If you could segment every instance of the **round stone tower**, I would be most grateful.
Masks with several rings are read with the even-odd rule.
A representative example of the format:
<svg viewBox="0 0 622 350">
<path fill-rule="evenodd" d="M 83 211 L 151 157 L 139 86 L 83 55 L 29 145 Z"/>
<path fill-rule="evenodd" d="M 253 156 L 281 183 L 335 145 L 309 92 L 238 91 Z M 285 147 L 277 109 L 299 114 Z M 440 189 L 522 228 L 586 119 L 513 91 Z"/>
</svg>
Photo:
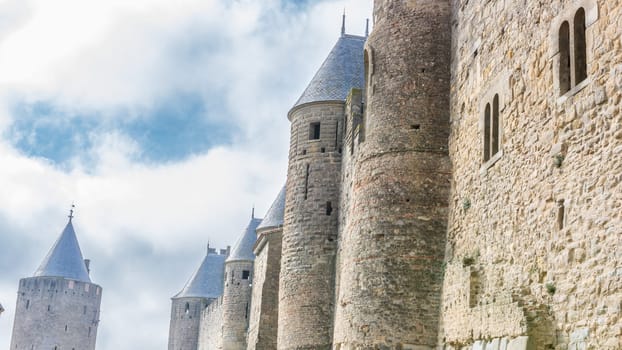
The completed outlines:
<svg viewBox="0 0 622 350">
<path fill-rule="evenodd" d="M 342 34 L 324 62 L 300 98 L 288 114 L 291 126 L 290 150 L 286 189 L 286 203 L 283 232 L 281 266 L 279 288 L 279 302 L 278 349 L 327 349 L 331 347 L 335 275 L 335 260 L 338 230 L 338 210 L 341 166 L 342 138 L 345 100 L 351 88 L 364 86 L 362 49 L 366 38 L 346 34 L 342 27 Z"/>
<path fill-rule="evenodd" d="M 32 277 L 20 279 L 13 331 L 10 349 L 23 350 L 42 349 L 95 350 L 97 330 L 99 322 L 102 288 L 91 282 L 89 275 L 89 261 L 83 258 L 72 223 L 72 214 L 61 235 Z"/>
<path fill-rule="evenodd" d="M 219 255 L 214 248 L 208 248 L 208 252 L 198 269 L 190 279 L 181 292 L 174 296 L 172 300 L 171 317 L 169 331 L 169 350 L 197 350 L 201 325 L 201 313 L 210 303 L 222 295 L 223 291 L 223 285 L 224 263 L 228 254 L 228 250 L 221 250 Z"/>
<path fill-rule="evenodd" d="M 334 346 L 343 349 L 403 348 L 430 349 L 436 345 L 438 329 L 440 292 L 450 184 L 450 163 L 448 155 L 450 55 L 451 34 L 450 25 L 450 0 L 376 0 L 374 6 L 374 29 L 365 45 L 366 109 L 363 120 L 364 138 L 354 161 L 352 193 L 346 223 L 340 239 L 340 277 L 335 313 Z"/>
<path fill-rule="evenodd" d="M 246 338 L 250 315 L 251 310 L 250 305 L 252 293 L 251 289 L 253 266 L 255 258 L 253 251 L 253 247 L 256 240 L 256 230 L 262 219 L 254 218 L 254 211 L 249 223 L 236 243 L 225 263 L 224 290 L 222 308 L 222 324 L 223 350 L 246 350 Z"/>
</svg>

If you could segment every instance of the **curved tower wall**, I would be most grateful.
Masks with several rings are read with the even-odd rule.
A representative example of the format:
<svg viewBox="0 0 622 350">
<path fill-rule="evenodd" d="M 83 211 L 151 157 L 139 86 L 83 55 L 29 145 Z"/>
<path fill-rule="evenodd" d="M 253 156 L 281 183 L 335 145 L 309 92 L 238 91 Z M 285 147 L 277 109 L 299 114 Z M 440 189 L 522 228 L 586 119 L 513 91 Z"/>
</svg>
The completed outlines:
<svg viewBox="0 0 622 350">
<path fill-rule="evenodd" d="M 322 349 L 329 348 L 331 343 L 333 311 L 335 259 L 337 232 L 337 214 L 341 160 L 341 128 L 344 112 L 344 102 L 323 102 L 303 105 L 292 110 L 289 115 L 291 123 L 291 136 L 286 195 L 286 207 L 284 221 L 279 292 L 279 316 L 278 349 L 296 349 L 307 348 Z M 314 140 L 312 127 L 315 123 L 320 123 L 320 137 Z"/>
<path fill-rule="evenodd" d="M 21 350 L 44 349 L 95 350 L 97 330 L 99 322 L 102 288 L 96 284 L 71 280 L 60 277 L 34 277 L 21 279 L 19 285 L 11 345 L 10 349 Z"/>
<path fill-rule="evenodd" d="M 363 126 L 365 135 L 353 164 L 352 182 L 347 219 L 340 240 L 341 249 L 338 298 L 336 302 L 334 340 L 335 347 L 351 349 L 388 348 L 405 348 L 430 349 L 436 345 L 439 317 L 439 306 L 450 181 L 450 165 L 447 148 L 449 125 L 450 35 L 450 2 L 435 0 L 406 1 L 400 0 L 376 0 L 374 8 L 375 27 L 366 44 L 367 103 Z"/>
<path fill-rule="evenodd" d="M 190 297 L 186 298 L 172 298 L 171 318 L 169 330 L 169 341 L 168 350 L 194 350 L 198 349 L 199 336 L 201 319 L 201 313 L 212 300 L 199 297 Z"/>
<path fill-rule="evenodd" d="M 253 267 L 253 261 L 240 260 L 242 261 L 227 261 L 225 264 L 225 280 L 222 307 L 222 332 L 223 345 L 222 349 L 227 350 L 246 350 L 246 335 L 248 327 L 248 321 L 250 317 L 251 287 Z"/>
</svg>

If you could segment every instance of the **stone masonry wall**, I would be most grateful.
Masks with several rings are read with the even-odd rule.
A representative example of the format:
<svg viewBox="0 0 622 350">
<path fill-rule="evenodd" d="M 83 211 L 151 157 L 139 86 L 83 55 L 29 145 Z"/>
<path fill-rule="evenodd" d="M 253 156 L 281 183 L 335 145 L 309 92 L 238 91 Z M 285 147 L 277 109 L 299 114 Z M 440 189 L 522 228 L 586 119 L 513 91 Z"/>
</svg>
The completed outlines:
<svg viewBox="0 0 622 350">
<path fill-rule="evenodd" d="M 258 241 L 254 252 L 256 256 L 254 267 L 254 275 L 252 292 L 251 311 L 247 343 L 247 350 L 272 350 L 277 348 L 278 310 L 278 298 L 282 232 L 282 228 L 273 228 L 275 229 L 258 230 Z"/>
<path fill-rule="evenodd" d="M 14 325 L 10 349 L 22 350 L 41 349 L 64 349 L 95 350 L 97 330 L 99 321 L 102 290 L 100 286 L 90 283 L 68 280 L 61 277 L 35 277 L 20 279 Z"/>
<path fill-rule="evenodd" d="M 194 350 L 198 349 L 198 344 L 201 318 L 201 314 L 205 307 L 209 304 L 210 300 L 205 298 L 177 298 L 172 301 L 171 319 L 169 329 L 169 339 L 168 350 Z"/>
<path fill-rule="evenodd" d="M 430 349 L 436 345 L 437 337 L 449 190 L 450 167 L 447 149 L 449 112 L 448 108 L 449 88 L 450 32 L 449 24 L 450 1 L 427 0 L 421 1 L 376 0 L 374 14 L 375 26 L 366 44 L 367 102 L 358 153 L 353 164 L 352 186 L 348 208 L 344 208 L 346 221 L 340 237 L 340 278 L 335 320 L 334 349 L 402 348 L 407 349 Z"/>
<path fill-rule="evenodd" d="M 588 349 L 611 350 L 622 348 L 622 174 L 622 62 L 622 2 L 618 0 L 480 1 L 454 0 L 452 20 L 451 121 L 450 153 L 454 169 L 443 294 L 440 344 L 446 344 L 448 349 L 502 349 L 501 340 L 521 334 L 529 340 L 511 349 L 548 349 L 565 350 Z M 485 106 L 499 96 L 499 152 L 488 161 L 483 161 Z M 574 49 L 581 46 L 572 22 L 581 8 L 585 15 L 587 64 L 587 79 L 580 83 L 576 80 Z M 570 62 L 566 63 L 560 47 L 560 29 L 565 20 L 570 24 Z M 572 86 L 568 92 L 560 90 L 565 64 L 572 70 Z"/>
<path fill-rule="evenodd" d="M 227 261 L 225 264 L 225 276 L 222 309 L 222 326 L 223 350 L 246 350 L 246 338 L 251 308 L 251 286 L 253 267 L 253 261 Z"/>
<path fill-rule="evenodd" d="M 303 105 L 290 112 L 290 119 L 292 123 L 282 246 L 282 253 L 279 290 L 279 316 L 278 349 L 330 349 L 331 340 L 333 311 L 335 262 L 338 216 L 339 185 L 341 165 L 341 126 L 343 122 L 344 102 L 327 102 Z M 313 139 L 311 131 L 311 123 L 320 123 L 320 139 Z"/>
<path fill-rule="evenodd" d="M 214 299 L 204 310 L 201 315 L 198 350 L 218 350 L 223 349 L 223 327 L 222 320 L 223 322 L 222 303 L 222 296 L 217 299 Z"/>
</svg>

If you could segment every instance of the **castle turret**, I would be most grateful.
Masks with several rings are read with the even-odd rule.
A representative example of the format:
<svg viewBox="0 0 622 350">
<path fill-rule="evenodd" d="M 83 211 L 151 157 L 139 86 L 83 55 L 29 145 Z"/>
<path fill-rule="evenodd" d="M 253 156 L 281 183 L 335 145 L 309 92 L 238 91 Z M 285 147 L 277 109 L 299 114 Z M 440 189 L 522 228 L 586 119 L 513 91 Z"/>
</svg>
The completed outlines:
<svg viewBox="0 0 622 350">
<path fill-rule="evenodd" d="M 200 266 L 187 283 L 180 293 L 179 293 L 172 298 L 171 318 L 169 332 L 169 350 L 194 350 L 198 349 L 198 345 L 201 323 L 201 312 L 213 301 L 222 295 L 223 291 L 223 283 L 224 263 L 227 256 L 227 251 L 222 251 L 219 255 L 215 249 L 208 247 L 208 251 Z"/>
<path fill-rule="evenodd" d="M 261 223 L 256 229 L 257 240 L 254 246 L 254 253 L 256 257 L 254 265 L 251 311 L 247 341 L 247 350 L 272 349 L 277 349 L 278 301 L 279 279 L 281 256 L 281 248 L 285 202 L 285 185 L 272 204 Z"/>
<path fill-rule="evenodd" d="M 91 350 L 95 349 L 97 330 L 99 322 L 101 297 L 102 291 L 101 287 L 91 282 L 87 266 L 83 258 L 72 223 L 73 215 L 69 215 L 69 220 L 61 235 L 32 277 L 20 279 L 12 338 L 10 348 L 20 350 L 43 349 L 72 349 Z"/>
<path fill-rule="evenodd" d="M 364 135 L 353 161 L 352 186 L 346 220 L 340 239 L 340 254 L 339 291 L 336 303 L 334 347 L 350 349 L 403 348 L 431 349 L 436 345 L 439 316 L 439 305 L 450 180 L 450 163 L 448 158 L 450 53 L 450 2 L 435 0 L 406 1 L 398 0 L 376 0 L 374 8 L 375 26 L 365 46 L 366 78 L 366 109 L 362 124 Z"/>
<path fill-rule="evenodd" d="M 346 34 L 342 27 L 342 34 L 324 62 L 302 95 L 288 114 L 291 124 L 291 131 L 282 250 L 279 292 L 279 304 L 278 349 L 325 349 L 331 346 L 335 274 L 335 257 L 337 245 L 338 208 L 345 98 L 352 87 L 363 87 L 364 80 L 362 52 L 365 38 Z"/>
<path fill-rule="evenodd" d="M 254 210 L 250 221 L 239 238 L 232 249 L 230 254 L 225 263 L 225 278 L 222 308 L 222 337 L 224 350 L 242 350 L 246 349 L 246 337 L 250 315 L 251 289 L 253 266 L 255 258 L 253 251 L 253 247 L 256 240 L 256 230 L 262 219 L 254 218 Z"/>
</svg>

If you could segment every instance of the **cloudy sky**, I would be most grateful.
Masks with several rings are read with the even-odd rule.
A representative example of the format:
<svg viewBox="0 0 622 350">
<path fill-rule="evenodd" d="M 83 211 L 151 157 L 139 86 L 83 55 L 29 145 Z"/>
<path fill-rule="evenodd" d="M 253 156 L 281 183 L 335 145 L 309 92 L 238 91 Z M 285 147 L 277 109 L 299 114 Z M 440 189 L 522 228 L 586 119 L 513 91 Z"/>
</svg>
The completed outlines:
<svg viewBox="0 0 622 350">
<path fill-rule="evenodd" d="M 7 310 L 0 318 L 0 349 L 9 349 L 18 279 L 31 276 L 64 227 L 71 202 L 76 202 L 75 226 L 85 257 L 92 259 L 92 279 L 104 288 L 97 350 L 166 349 L 171 296 L 179 291 L 202 259 L 208 239 L 219 249 L 233 243 L 248 221 L 254 203 L 259 217 L 265 212 L 285 181 L 289 127 L 286 114 L 339 37 L 342 10 L 347 8 L 347 33 L 363 35 L 366 18 L 371 16 L 372 0 L 52 0 L 0 0 L 0 301 Z"/>
</svg>

